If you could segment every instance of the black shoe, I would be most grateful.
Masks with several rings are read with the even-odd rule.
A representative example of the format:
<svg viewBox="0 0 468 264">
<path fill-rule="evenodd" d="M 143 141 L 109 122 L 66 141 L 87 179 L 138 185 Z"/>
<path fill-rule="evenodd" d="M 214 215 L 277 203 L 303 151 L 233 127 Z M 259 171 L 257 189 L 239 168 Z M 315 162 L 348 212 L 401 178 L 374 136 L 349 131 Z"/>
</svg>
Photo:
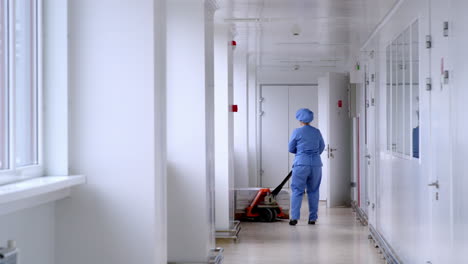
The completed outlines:
<svg viewBox="0 0 468 264">
<path fill-rule="evenodd" d="M 308 221 L 308 224 L 311 225 L 315 225 L 316 223 L 316 221 Z"/>
<path fill-rule="evenodd" d="M 294 226 L 299 222 L 296 220 L 290 220 L 289 225 Z"/>
</svg>

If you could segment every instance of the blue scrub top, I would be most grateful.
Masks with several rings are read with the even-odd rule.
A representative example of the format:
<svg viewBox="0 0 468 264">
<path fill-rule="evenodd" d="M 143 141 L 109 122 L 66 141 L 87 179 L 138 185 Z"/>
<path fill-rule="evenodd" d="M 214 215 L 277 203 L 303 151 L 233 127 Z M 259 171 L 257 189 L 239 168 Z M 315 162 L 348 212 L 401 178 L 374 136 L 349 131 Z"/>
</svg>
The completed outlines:
<svg viewBox="0 0 468 264">
<path fill-rule="evenodd" d="M 412 132 L 413 132 L 412 136 L 413 140 L 413 157 L 415 158 L 419 158 L 419 124 L 415 129 L 414 127 Z"/>
<path fill-rule="evenodd" d="M 292 134 L 289 143 L 289 152 L 295 154 L 296 154 L 293 166 L 298 165 L 303 165 L 315 167 L 319 167 L 323 166 L 320 155 L 324 150 L 325 146 L 323 138 L 319 129 L 308 125 L 303 126 L 303 127 L 295 129 Z"/>
</svg>

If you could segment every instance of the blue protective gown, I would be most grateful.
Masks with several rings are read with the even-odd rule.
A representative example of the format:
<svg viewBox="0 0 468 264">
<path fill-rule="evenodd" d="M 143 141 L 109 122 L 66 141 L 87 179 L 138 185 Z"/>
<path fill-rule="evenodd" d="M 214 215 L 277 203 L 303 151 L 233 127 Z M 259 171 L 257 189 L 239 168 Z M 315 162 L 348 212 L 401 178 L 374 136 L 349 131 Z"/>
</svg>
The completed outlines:
<svg viewBox="0 0 468 264">
<path fill-rule="evenodd" d="M 296 154 L 293 166 L 293 171 L 291 187 L 292 191 L 291 202 L 291 219 L 296 220 L 300 220 L 300 210 L 304 191 L 307 190 L 308 201 L 309 205 L 309 221 L 313 221 L 317 220 L 318 214 L 317 216 L 319 197 L 319 191 L 322 175 L 322 162 L 320 156 L 324 150 L 325 146 L 323 138 L 319 130 L 316 128 L 306 124 L 305 126 L 295 129 L 292 134 L 289 143 L 289 152 Z"/>
<path fill-rule="evenodd" d="M 419 158 L 419 124 L 417 127 L 413 128 L 412 134 L 413 144 L 413 157 L 415 158 Z"/>
</svg>

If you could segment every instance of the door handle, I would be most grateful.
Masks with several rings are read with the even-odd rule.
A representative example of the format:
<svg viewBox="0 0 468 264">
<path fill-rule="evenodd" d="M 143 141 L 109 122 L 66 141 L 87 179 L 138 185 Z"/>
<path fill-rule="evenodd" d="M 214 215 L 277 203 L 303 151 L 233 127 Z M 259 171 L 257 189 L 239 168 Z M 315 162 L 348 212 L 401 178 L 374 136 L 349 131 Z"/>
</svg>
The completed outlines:
<svg viewBox="0 0 468 264">
<path fill-rule="evenodd" d="M 428 186 L 437 188 L 438 190 L 440 187 L 438 179 L 437 181 L 436 181 L 432 183 L 428 184 Z"/>
<path fill-rule="evenodd" d="M 369 155 L 365 155 L 366 158 L 371 159 L 371 155 L 367 154 Z"/>
</svg>

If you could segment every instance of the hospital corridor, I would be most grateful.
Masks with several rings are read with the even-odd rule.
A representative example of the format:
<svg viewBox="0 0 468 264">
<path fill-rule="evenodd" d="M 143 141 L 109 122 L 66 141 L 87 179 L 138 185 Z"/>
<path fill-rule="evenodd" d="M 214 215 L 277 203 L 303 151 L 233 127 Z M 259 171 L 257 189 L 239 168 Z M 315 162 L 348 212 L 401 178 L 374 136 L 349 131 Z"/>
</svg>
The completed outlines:
<svg viewBox="0 0 468 264">
<path fill-rule="evenodd" d="M 468 0 L 0 0 L 0 264 L 419 264 L 468 264 L 468 155 L 468 26 Z"/>
</svg>

